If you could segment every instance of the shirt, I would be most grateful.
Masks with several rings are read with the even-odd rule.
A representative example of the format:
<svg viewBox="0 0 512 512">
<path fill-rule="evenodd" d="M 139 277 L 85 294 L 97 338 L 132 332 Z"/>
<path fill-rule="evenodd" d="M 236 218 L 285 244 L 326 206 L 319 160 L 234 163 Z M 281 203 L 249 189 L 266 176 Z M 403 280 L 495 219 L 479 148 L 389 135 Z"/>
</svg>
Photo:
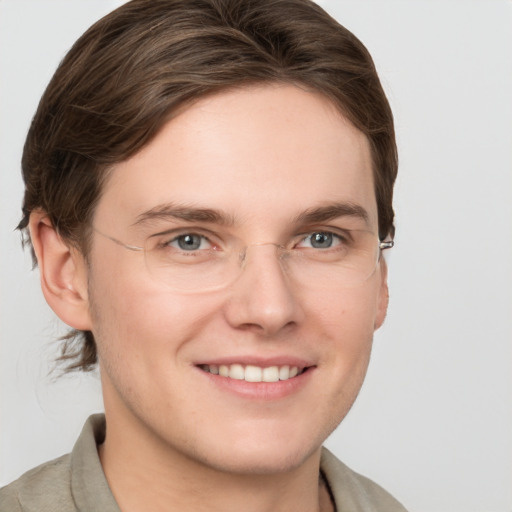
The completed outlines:
<svg viewBox="0 0 512 512">
<path fill-rule="evenodd" d="M 89 417 L 71 453 L 41 465 L 27 472 L 18 479 L 0 490 L 0 512 L 121 512 L 110 490 L 98 455 L 97 446 L 104 441 L 106 426 L 104 414 L 97 414 Z M 337 512 L 406 512 L 402 505 L 378 485 L 348 468 L 326 449 L 322 447 L 321 464 L 320 468 L 334 501 Z"/>
</svg>

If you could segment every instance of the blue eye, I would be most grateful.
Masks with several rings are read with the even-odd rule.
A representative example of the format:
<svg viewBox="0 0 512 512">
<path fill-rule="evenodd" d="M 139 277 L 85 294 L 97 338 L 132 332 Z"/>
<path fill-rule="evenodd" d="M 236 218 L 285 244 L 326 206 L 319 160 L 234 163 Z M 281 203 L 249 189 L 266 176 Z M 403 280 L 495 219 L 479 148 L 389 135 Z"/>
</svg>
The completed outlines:
<svg viewBox="0 0 512 512">
<path fill-rule="evenodd" d="M 312 247 L 319 248 L 328 248 L 332 246 L 333 242 L 333 237 L 332 233 L 313 233 L 310 237 Z"/>
<path fill-rule="evenodd" d="M 179 248 L 184 251 L 195 251 L 201 249 L 205 249 L 210 248 L 209 242 L 204 236 L 192 233 L 188 233 L 186 234 L 180 235 L 171 240 L 168 245 Z"/>
<path fill-rule="evenodd" d="M 330 232 L 315 232 L 306 236 L 299 245 L 308 246 L 317 249 L 328 249 L 340 244 L 340 237 Z"/>
</svg>

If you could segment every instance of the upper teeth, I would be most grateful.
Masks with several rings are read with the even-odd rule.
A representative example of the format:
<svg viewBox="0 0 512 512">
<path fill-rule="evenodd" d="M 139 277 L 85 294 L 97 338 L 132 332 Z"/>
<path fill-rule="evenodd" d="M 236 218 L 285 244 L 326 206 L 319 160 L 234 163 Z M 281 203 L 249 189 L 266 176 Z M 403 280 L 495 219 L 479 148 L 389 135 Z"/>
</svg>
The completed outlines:
<svg viewBox="0 0 512 512">
<path fill-rule="evenodd" d="M 261 367 L 250 365 L 235 364 L 227 365 L 215 365 L 202 365 L 201 368 L 210 373 L 239 380 L 244 380 L 248 382 L 276 382 L 280 380 L 286 380 L 296 376 L 299 372 L 299 368 L 296 366 L 283 365 L 285 366 L 277 366 Z"/>
</svg>

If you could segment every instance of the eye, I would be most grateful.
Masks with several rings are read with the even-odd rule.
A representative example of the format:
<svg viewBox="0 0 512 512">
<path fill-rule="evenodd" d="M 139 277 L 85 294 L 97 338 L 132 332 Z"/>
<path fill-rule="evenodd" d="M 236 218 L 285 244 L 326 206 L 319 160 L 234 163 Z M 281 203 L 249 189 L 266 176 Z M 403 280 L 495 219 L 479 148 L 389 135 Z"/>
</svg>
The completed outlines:
<svg viewBox="0 0 512 512">
<path fill-rule="evenodd" d="M 342 241 L 340 236 L 335 234 L 331 232 L 314 232 L 304 237 L 301 241 L 296 247 L 310 247 L 316 249 L 328 249 L 339 245 Z"/>
<path fill-rule="evenodd" d="M 186 233 L 175 237 L 166 244 L 167 246 L 172 247 L 179 249 L 183 251 L 193 251 L 211 249 L 212 245 L 208 239 L 205 236 L 193 233 Z"/>
</svg>

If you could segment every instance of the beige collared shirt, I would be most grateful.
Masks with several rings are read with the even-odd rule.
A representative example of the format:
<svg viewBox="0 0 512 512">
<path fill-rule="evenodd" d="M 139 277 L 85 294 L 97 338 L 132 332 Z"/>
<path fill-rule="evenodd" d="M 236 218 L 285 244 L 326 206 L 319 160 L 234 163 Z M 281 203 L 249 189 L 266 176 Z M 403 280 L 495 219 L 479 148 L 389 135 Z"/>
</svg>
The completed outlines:
<svg viewBox="0 0 512 512">
<path fill-rule="evenodd" d="M 0 512 L 121 512 L 110 490 L 98 456 L 97 445 L 103 442 L 105 435 L 105 415 L 97 414 L 88 419 L 71 453 L 32 469 L 7 486 L 0 489 Z M 322 453 L 321 468 L 331 492 L 338 512 L 406 512 L 402 505 L 375 483 L 351 470 L 324 448 Z"/>
</svg>

